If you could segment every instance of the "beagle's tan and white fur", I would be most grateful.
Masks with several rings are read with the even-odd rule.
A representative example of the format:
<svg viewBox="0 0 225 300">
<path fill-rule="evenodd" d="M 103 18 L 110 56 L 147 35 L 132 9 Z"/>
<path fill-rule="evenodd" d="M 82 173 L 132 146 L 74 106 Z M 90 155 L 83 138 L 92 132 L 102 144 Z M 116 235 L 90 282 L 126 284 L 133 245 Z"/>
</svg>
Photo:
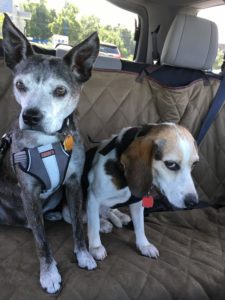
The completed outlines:
<svg viewBox="0 0 225 300">
<path fill-rule="evenodd" d="M 106 257 L 107 253 L 101 242 L 100 235 L 100 216 L 103 208 L 111 208 L 118 204 L 125 203 L 132 195 L 140 199 L 149 194 L 153 187 L 166 197 L 171 204 L 178 208 L 182 208 L 191 207 L 198 203 L 198 197 L 191 174 L 192 169 L 199 159 L 197 147 L 194 139 L 187 129 L 181 126 L 170 123 L 164 123 L 160 124 L 149 124 L 138 127 L 133 127 L 125 128 L 117 135 L 108 140 L 104 140 L 96 153 L 88 176 L 89 184 L 87 202 L 88 234 L 89 242 L 89 249 L 91 253 L 96 260 L 102 260 Z M 140 251 L 142 255 L 155 258 L 159 255 L 157 248 L 151 244 L 145 234 L 144 225 L 144 221 L 142 200 L 129 205 L 135 233 L 137 247 Z"/>
</svg>

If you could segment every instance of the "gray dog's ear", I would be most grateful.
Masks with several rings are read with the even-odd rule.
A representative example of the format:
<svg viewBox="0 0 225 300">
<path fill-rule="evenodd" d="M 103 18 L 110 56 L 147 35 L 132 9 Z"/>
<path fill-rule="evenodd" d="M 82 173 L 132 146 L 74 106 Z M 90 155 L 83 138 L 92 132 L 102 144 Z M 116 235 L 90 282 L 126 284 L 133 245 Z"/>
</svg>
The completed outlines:
<svg viewBox="0 0 225 300">
<path fill-rule="evenodd" d="M 16 27 L 12 22 L 8 15 L 6 13 L 4 18 L 2 30 L 3 34 L 3 46 L 5 58 L 6 65 L 11 69 L 13 70 L 17 63 L 18 64 L 22 59 L 26 59 L 29 56 L 34 54 L 32 47 L 26 38 Z"/>
<path fill-rule="evenodd" d="M 80 82 L 84 82 L 88 80 L 90 77 L 93 64 L 98 54 L 99 50 L 99 40 L 97 32 L 94 32 L 94 33 L 81 43 L 76 46 L 69 51 L 64 57 L 63 59 L 66 64 L 70 67 L 77 78 Z"/>
</svg>

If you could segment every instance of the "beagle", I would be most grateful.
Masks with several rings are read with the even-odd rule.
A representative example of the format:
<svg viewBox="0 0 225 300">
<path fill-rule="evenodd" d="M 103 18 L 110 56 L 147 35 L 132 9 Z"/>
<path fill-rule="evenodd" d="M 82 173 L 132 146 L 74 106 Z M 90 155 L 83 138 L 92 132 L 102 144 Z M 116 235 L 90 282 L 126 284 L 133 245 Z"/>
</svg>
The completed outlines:
<svg viewBox="0 0 225 300">
<path fill-rule="evenodd" d="M 188 130 L 181 126 L 171 123 L 164 123 L 160 124 L 147 124 L 142 126 L 125 128 L 117 135 L 108 140 L 103 141 L 94 156 L 91 169 L 88 174 L 89 185 L 87 199 L 88 236 L 89 242 L 89 249 L 91 253 L 96 260 L 102 260 L 107 256 L 107 252 L 101 242 L 100 235 L 100 217 L 102 208 L 109 208 L 128 202 L 134 227 L 137 248 L 139 249 L 142 255 L 155 258 L 160 255 L 157 248 L 149 242 L 145 234 L 142 198 L 147 196 L 156 190 L 166 197 L 169 202 L 174 206 L 178 208 L 191 208 L 198 203 L 198 197 L 191 174 L 192 169 L 199 160 L 197 147 L 193 137 Z"/>
</svg>

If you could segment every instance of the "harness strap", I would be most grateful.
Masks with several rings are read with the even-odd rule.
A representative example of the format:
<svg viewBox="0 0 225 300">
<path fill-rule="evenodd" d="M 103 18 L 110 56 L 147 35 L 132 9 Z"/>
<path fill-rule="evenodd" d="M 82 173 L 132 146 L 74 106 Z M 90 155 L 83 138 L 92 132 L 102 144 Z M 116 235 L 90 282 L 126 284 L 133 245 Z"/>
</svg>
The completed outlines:
<svg viewBox="0 0 225 300">
<path fill-rule="evenodd" d="M 104 148 L 99 151 L 100 154 L 104 156 L 106 155 L 110 152 L 116 147 L 117 141 L 118 136 L 115 136 Z"/>
<path fill-rule="evenodd" d="M 207 114 L 202 124 L 198 135 L 196 141 L 197 139 L 197 144 L 199 145 L 205 136 L 208 130 L 215 119 L 222 106 L 225 101 L 225 76 L 223 76 L 218 90 L 215 97 Z"/>
<path fill-rule="evenodd" d="M 118 136 L 116 136 L 99 151 L 100 154 L 104 156 L 106 155 L 114 149 L 117 148 L 117 155 L 120 156 L 129 146 L 135 139 L 146 134 L 146 130 L 148 130 L 148 126 L 146 125 L 140 125 L 142 126 L 130 128 L 125 134 L 125 135 L 129 133 L 130 135 L 130 136 L 127 140 L 125 147 L 123 149 L 119 149 L 120 147 L 120 142 L 118 142 Z"/>
<path fill-rule="evenodd" d="M 127 202 L 117 204 L 111 208 L 118 208 L 129 205 L 142 201 L 142 198 L 135 197 L 134 195 L 131 195 Z"/>
<path fill-rule="evenodd" d="M 27 148 L 22 151 L 13 154 L 13 161 L 14 165 L 19 164 L 20 169 L 38 179 L 42 184 L 43 188 L 43 192 L 49 191 L 48 192 L 57 190 L 59 186 L 63 183 L 65 177 L 69 162 L 71 154 L 66 152 L 63 148 L 61 143 L 56 143 L 42 146 L 29 149 Z"/>
</svg>

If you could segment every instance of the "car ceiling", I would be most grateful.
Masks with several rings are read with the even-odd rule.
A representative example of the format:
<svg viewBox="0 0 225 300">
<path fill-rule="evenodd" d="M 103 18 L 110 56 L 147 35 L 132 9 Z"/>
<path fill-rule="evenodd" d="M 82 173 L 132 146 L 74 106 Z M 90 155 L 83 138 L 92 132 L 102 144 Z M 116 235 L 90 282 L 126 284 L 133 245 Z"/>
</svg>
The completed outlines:
<svg viewBox="0 0 225 300">
<path fill-rule="evenodd" d="M 108 1 L 118 5 L 129 4 L 140 4 L 144 6 L 148 6 L 148 2 L 149 4 L 154 3 L 160 5 L 173 6 L 182 7 L 199 9 L 208 8 L 214 6 L 223 5 L 225 1 L 225 0 L 106 0 Z"/>
</svg>

